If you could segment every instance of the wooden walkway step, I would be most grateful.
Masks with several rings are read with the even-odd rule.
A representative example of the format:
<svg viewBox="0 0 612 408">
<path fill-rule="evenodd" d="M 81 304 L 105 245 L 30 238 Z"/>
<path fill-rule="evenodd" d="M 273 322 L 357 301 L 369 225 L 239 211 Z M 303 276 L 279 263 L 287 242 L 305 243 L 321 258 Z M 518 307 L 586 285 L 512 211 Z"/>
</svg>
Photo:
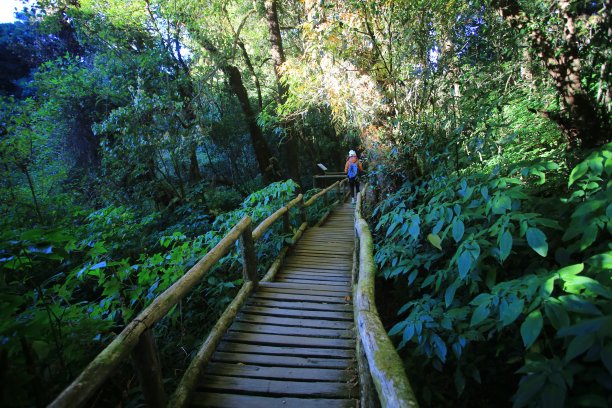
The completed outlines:
<svg viewBox="0 0 612 408">
<path fill-rule="evenodd" d="M 353 222 L 353 206 L 345 204 L 330 215 L 323 226 L 308 229 L 285 261 L 274 282 L 263 282 L 242 309 L 225 335 L 200 379 L 191 399 L 191 405 L 195 407 L 238 407 L 243 408 L 308 407 L 325 408 L 356 407 L 359 396 L 355 351 L 355 334 L 353 317 L 351 276 L 354 241 Z"/>
</svg>

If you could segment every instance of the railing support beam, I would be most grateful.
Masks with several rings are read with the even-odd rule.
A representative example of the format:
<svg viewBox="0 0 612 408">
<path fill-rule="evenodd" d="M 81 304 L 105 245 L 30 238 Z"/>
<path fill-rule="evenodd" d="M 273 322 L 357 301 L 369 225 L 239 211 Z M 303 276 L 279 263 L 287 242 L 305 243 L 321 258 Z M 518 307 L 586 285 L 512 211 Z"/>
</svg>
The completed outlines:
<svg viewBox="0 0 612 408">
<path fill-rule="evenodd" d="M 164 408 L 166 405 L 166 394 L 164 390 L 162 379 L 161 366 L 159 355 L 152 330 L 150 329 L 145 331 L 141 334 L 138 342 L 132 352 L 132 360 L 136 369 L 141 387 L 147 407 L 152 408 Z"/>
<path fill-rule="evenodd" d="M 240 247 L 243 263 L 243 277 L 245 281 L 252 281 L 257 285 L 258 281 L 257 270 L 257 261 L 255 251 L 251 225 L 249 224 L 244 229 L 240 237 Z"/>
</svg>

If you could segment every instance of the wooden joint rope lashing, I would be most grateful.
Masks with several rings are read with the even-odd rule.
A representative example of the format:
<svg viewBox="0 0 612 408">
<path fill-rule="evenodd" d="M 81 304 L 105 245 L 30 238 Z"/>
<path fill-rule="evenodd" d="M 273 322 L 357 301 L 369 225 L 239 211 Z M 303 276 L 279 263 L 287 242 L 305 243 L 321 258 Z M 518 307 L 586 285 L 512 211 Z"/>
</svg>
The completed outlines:
<svg viewBox="0 0 612 408">
<path fill-rule="evenodd" d="M 403 364 L 380 319 L 375 302 L 375 281 L 376 267 L 373 254 L 373 239 L 367 223 L 363 218 L 361 206 L 363 194 L 367 188 L 367 184 L 361 193 L 358 193 L 355 211 L 355 230 L 359 240 L 359 263 L 358 282 L 354 289 L 354 301 L 355 319 L 359 336 L 368 363 L 368 367 L 382 407 L 399 407 L 414 408 L 418 407 L 418 403 L 405 372 Z"/>
</svg>

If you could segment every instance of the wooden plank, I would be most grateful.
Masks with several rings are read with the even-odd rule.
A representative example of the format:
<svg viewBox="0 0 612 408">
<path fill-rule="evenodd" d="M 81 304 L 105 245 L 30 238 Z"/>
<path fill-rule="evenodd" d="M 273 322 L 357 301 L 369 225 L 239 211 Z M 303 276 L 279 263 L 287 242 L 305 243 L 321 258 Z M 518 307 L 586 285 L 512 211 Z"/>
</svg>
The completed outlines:
<svg viewBox="0 0 612 408">
<path fill-rule="evenodd" d="M 356 362 L 352 361 L 355 357 L 355 350 L 341 349 L 312 348 L 300 347 L 288 347 L 270 346 L 260 345 L 254 351 L 252 345 L 240 343 L 233 343 L 229 341 L 227 342 L 222 342 L 216 352 L 223 353 L 254 354 L 272 356 L 305 357 L 309 358 L 314 357 L 318 358 L 322 357 L 334 359 L 345 359 L 344 363 L 346 367 L 351 367 L 356 366 Z M 275 365 L 267 362 L 262 364 L 269 367 Z M 218 360 L 223 358 L 219 357 Z"/>
<path fill-rule="evenodd" d="M 328 369 L 299 368 L 279 367 L 270 367 L 251 365 L 232 364 L 224 363 L 210 363 L 206 369 L 207 374 L 238 377 L 277 379 L 308 380 L 342 382 L 346 382 L 355 378 L 356 372 L 352 370 Z"/>
<path fill-rule="evenodd" d="M 345 256 L 341 257 L 329 257 L 324 255 L 318 254 L 294 254 L 287 257 L 285 262 L 286 264 L 295 263 L 302 263 L 306 265 L 326 265 L 330 266 L 339 267 L 351 268 L 352 264 L 352 257 Z"/>
<path fill-rule="evenodd" d="M 303 279 L 316 280 L 326 284 L 330 281 L 343 282 L 350 285 L 350 276 L 347 274 L 331 274 L 311 272 L 293 272 L 280 274 L 276 277 L 280 280 L 287 278 L 292 279 Z"/>
<path fill-rule="evenodd" d="M 243 394 L 252 394 L 270 396 L 288 396 L 317 397 L 346 398 L 357 395 L 354 385 L 343 382 L 298 382 L 248 378 L 228 377 L 212 375 L 204 375 L 199 384 L 199 390 L 230 391 Z"/>
<path fill-rule="evenodd" d="M 323 274 L 309 273 L 293 273 L 291 274 L 284 274 L 277 277 L 277 282 L 285 282 L 285 281 L 293 283 L 314 283 L 329 284 L 333 283 L 346 285 L 351 286 L 350 278 L 347 276 L 326 276 Z"/>
<path fill-rule="evenodd" d="M 306 348 L 311 347 L 349 349 L 354 349 L 355 345 L 354 341 L 346 339 L 330 338 L 302 337 L 295 335 L 280 335 L 230 331 L 224 336 L 224 340 L 227 341 L 251 344 L 269 345 L 291 347 L 302 347 Z"/>
<path fill-rule="evenodd" d="M 216 352 L 212 358 L 213 361 L 271 366 L 298 367 L 327 368 L 335 368 L 344 369 L 348 367 L 350 361 L 346 359 L 323 357 L 301 357 L 294 355 L 272 355 L 256 354 L 238 353 Z"/>
<path fill-rule="evenodd" d="M 333 304 L 351 304 L 346 299 L 346 297 L 336 297 L 314 296 L 306 295 L 302 294 L 288 293 L 282 293 L 270 291 L 261 291 L 254 294 L 253 298 L 276 300 L 291 301 L 309 301 L 326 303 Z"/>
<path fill-rule="evenodd" d="M 266 289 L 267 288 L 297 289 L 305 291 L 311 290 L 321 292 L 339 293 L 340 294 L 350 293 L 350 288 L 345 289 L 347 290 L 332 288 L 334 289 L 329 289 L 329 287 L 323 284 L 300 284 L 286 283 L 270 282 L 265 284 Z"/>
<path fill-rule="evenodd" d="M 353 321 L 353 314 L 345 312 L 323 311 L 313 311 L 289 309 L 275 309 L 252 306 L 243 307 L 243 314 L 253 314 L 273 316 L 291 317 L 298 318 L 324 319 L 327 320 L 344 320 Z"/>
<path fill-rule="evenodd" d="M 313 296 L 330 297 L 337 297 L 341 299 L 345 298 L 350 295 L 345 293 L 324 291 L 318 291 L 310 290 L 306 291 L 299 289 L 284 287 L 278 287 L 274 288 L 267 288 L 263 291 L 258 291 L 258 293 L 263 293 L 267 292 L 280 293 L 292 294 Z"/>
<path fill-rule="evenodd" d="M 321 274 L 325 273 L 331 275 L 340 275 L 351 276 L 351 269 L 348 268 L 344 269 L 339 268 L 337 269 L 325 269 L 313 267 L 305 266 L 292 266 L 286 265 L 282 272 L 287 274 L 295 272 L 308 272 L 321 273 Z"/>
<path fill-rule="evenodd" d="M 315 276 L 321 278 L 335 278 L 344 279 L 349 278 L 350 280 L 351 275 L 350 270 L 341 270 L 333 271 L 322 269 L 324 270 L 320 270 L 309 268 L 292 268 L 286 267 L 281 273 L 281 275 L 288 275 L 286 276 L 297 274 L 312 276 Z"/>
<path fill-rule="evenodd" d="M 307 337 L 319 337 L 338 338 L 351 339 L 356 335 L 353 329 L 339 330 L 334 329 L 312 328 L 305 328 L 271 325 L 254 324 L 241 322 L 235 322 L 229 330 L 240 332 L 247 332 L 265 334 L 288 335 L 293 335 Z"/>
<path fill-rule="evenodd" d="M 353 327 L 353 322 L 345 320 L 325 320 L 309 319 L 290 317 L 268 316 L 264 315 L 244 314 L 240 314 L 236 317 L 236 321 L 260 324 L 271 324 L 288 326 L 301 327 L 323 328 L 338 329 L 347 329 Z"/>
<path fill-rule="evenodd" d="M 306 302 L 296 301 L 292 302 L 260 299 L 254 299 L 249 300 L 249 305 L 261 307 L 279 308 L 288 309 L 314 310 L 331 311 L 338 311 L 352 313 L 352 306 L 348 304 L 332 304 L 320 302 Z"/>
<path fill-rule="evenodd" d="M 292 276 L 280 278 L 276 281 L 281 282 L 292 283 L 303 284 L 307 284 L 316 283 L 322 281 L 316 278 L 312 279 L 305 279 L 304 277 Z M 327 280 L 329 281 L 325 281 L 325 285 L 332 287 L 345 287 L 350 288 L 350 283 L 347 281 L 342 282 L 331 280 Z"/>
<path fill-rule="evenodd" d="M 203 393 L 195 392 L 191 402 L 193 407 L 224 408 L 233 407 L 248 408 L 288 408 L 292 407 L 307 408 L 354 408 L 358 402 L 353 399 L 325 399 L 303 398 L 269 397 L 246 395 L 240 395 L 213 393 Z"/>
<path fill-rule="evenodd" d="M 316 263 L 304 261 L 298 261 L 286 259 L 285 264 L 286 268 L 319 269 L 333 271 L 351 271 L 352 265 L 347 263 L 345 264 L 323 263 Z"/>
</svg>

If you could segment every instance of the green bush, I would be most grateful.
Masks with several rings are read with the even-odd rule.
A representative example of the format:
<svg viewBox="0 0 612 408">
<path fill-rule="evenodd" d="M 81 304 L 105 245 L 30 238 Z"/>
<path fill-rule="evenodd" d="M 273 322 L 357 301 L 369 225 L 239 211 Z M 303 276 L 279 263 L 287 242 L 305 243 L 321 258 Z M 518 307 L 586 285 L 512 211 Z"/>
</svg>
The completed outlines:
<svg viewBox="0 0 612 408">
<path fill-rule="evenodd" d="M 377 242 L 376 260 L 383 275 L 407 285 L 403 298 L 407 300 L 398 312 L 400 319 L 389 332 L 399 336 L 399 347 L 407 349 L 408 358 L 441 371 L 453 369 L 457 393 L 461 394 L 466 386 L 466 378 L 481 379 L 480 372 L 496 359 L 510 358 L 514 363 L 495 362 L 500 376 L 521 360 L 520 379 L 515 385 L 514 406 L 562 406 L 565 400 L 579 406 L 608 406 L 612 388 L 612 283 L 610 279 L 612 260 L 609 243 L 612 211 L 612 148 L 609 144 L 576 166 L 569 176 L 570 197 L 560 202 L 557 198 L 541 196 L 537 193 L 546 182 L 546 173 L 556 171 L 559 167 L 551 161 L 512 168 L 506 174 L 436 175 L 403 186 L 399 191 L 381 202 L 375 211 Z M 423 379 L 422 396 L 431 401 L 453 398 Z"/>
</svg>

